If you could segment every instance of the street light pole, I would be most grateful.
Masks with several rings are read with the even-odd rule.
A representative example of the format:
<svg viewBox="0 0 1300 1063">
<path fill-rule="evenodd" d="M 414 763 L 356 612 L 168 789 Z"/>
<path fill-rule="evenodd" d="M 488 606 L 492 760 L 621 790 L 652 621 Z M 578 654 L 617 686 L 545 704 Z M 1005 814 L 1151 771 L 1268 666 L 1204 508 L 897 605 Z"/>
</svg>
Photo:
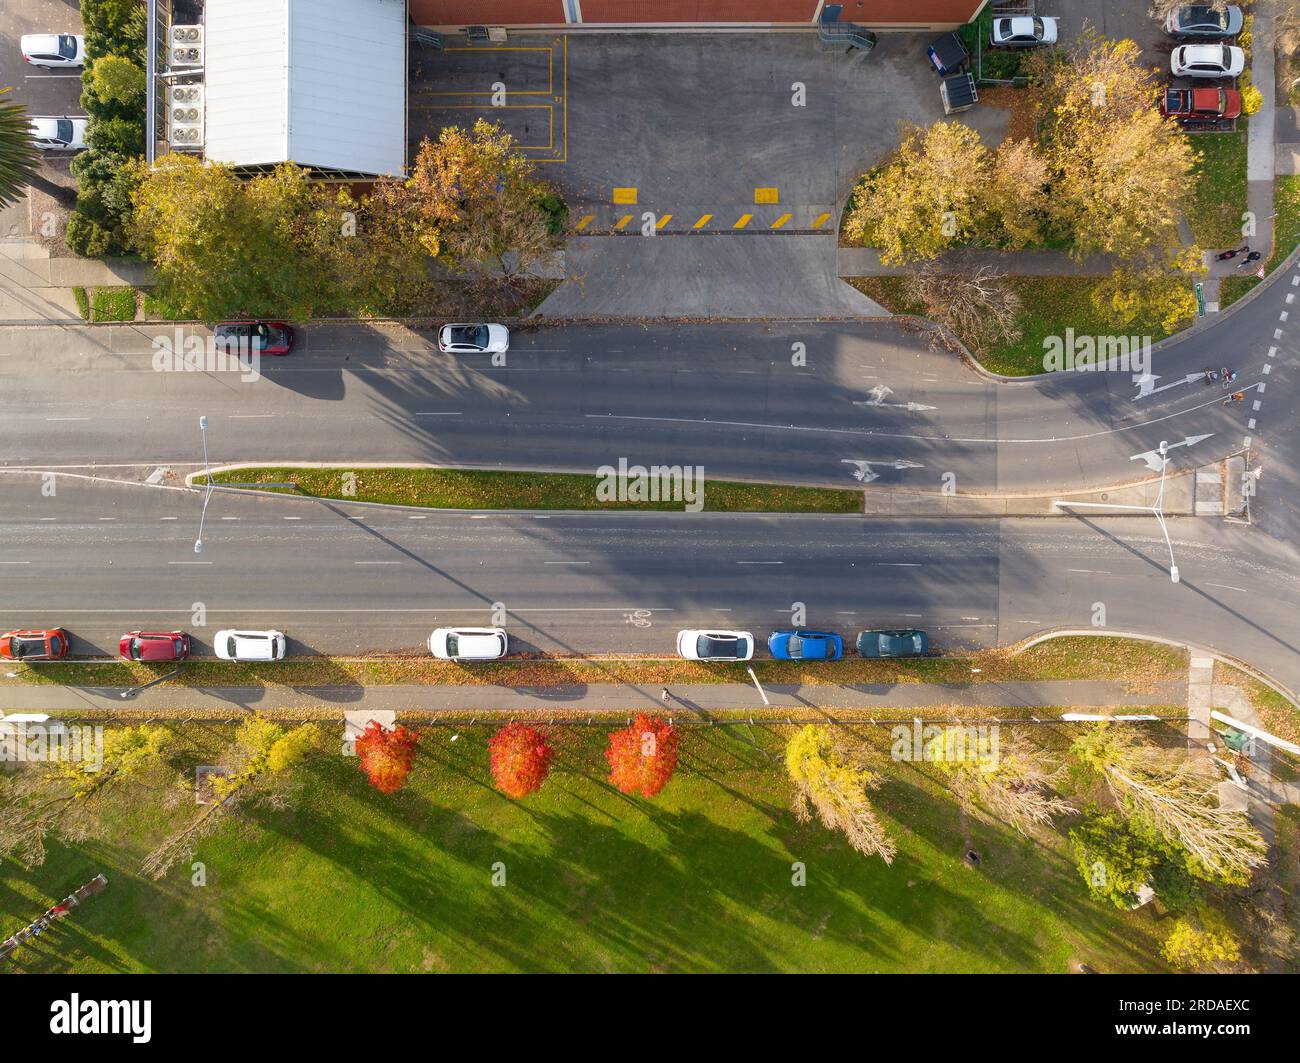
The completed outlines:
<svg viewBox="0 0 1300 1063">
<path fill-rule="evenodd" d="M 1093 508 L 1111 510 L 1121 510 L 1153 513 L 1163 533 L 1170 556 L 1169 572 L 1171 580 L 1175 584 L 1180 582 L 1180 576 L 1163 511 L 1163 500 L 1166 478 L 1168 442 L 1163 440 L 1159 443 L 1158 452 L 1161 458 L 1161 478 L 1156 500 L 1153 506 L 1138 506 L 1103 503 L 1093 503 L 1064 500 L 1053 500 L 1053 506 L 1060 509 L 1083 508 Z"/>
<path fill-rule="evenodd" d="M 205 477 L 206 489 L 201 516 L 199 532 L 194 544 L 194 551 L 197 555 L 203 552 L 203 543 L 202 536 L 207 510 L 213 491 L 208 455 L 208 451 L 206 438 L 207 420 L 206 416 L 200 416 L 199 423 L 203 444 Z"/>
</svg>

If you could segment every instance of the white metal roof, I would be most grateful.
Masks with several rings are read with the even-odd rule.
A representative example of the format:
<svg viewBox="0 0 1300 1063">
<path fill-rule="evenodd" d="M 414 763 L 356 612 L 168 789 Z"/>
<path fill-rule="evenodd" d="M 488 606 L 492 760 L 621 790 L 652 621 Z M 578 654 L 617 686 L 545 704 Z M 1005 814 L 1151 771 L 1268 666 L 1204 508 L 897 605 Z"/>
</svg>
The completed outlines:
<svg viewBox="0 0 1300 1063">
<path fill-rule="evenodd" d="M 205 157 L 241 166 L 285 162 L 369 174 L 402 174 L 405 155 L 406 57 L 406 0 L 206 0 L 204 49 L 206 120 Z"/>
</svg>

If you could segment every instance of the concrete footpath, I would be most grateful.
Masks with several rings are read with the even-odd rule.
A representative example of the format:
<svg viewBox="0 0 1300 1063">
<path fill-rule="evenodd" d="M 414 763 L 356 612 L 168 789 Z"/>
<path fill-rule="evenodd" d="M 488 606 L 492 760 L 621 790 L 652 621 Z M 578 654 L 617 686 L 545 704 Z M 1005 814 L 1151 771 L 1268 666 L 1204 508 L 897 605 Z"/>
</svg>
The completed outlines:
<svg viewBox="0 0 1300 1063">
<path fill-rule="evenodd" d="M 604 684 L 514 688 L 492 686 L 406 685 L 309 687 L 185 687 L 162 685 L 123 700 L 121 687 L 74 687 L 12 684 L 0 687 L 0 711 L 17 712 L 123 711 L 135 716 L 153 711 L 199 710 L 206 713 L 309 708 L 340 713 L 360 708 L 373 712 L 499 713 L 549 711 L 568 713 L 658 711 L 715 712 L 764 709 L 762 698 L 751 684 L 686 684 L 670 686 L 666 701 L 660 685 Z M 842 685 L 822 684 L 770 684 L 763 687 L 772 709 L 884 710 L 977 707 L 1068 707 L 1075 710 L 1179 705 L 1174 715 L 1181 716 L 1187 689 L 1183 680 L 1156 684 L 1149 693 L 1132 693 L 1129 684 L 1117 681 L 1044 681 L 964 684 L 917 683 Z"/>
</svg>

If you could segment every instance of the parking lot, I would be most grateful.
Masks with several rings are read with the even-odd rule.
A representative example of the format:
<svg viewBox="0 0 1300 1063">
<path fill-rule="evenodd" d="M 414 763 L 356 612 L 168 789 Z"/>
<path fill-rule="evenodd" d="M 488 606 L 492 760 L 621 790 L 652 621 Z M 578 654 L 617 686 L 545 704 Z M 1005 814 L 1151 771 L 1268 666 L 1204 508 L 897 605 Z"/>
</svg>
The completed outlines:
<svg viewBox="0 0 1300 1063">
<path fill-rule="evenodd" d="M 19 39 L 24 34 L 42 32 L 82 32 L 77 0 L 0 0 L 0 86 L 12 88 L 5 98 L 24 104 L 31 116 L 64 116 L 85 114 L 79 103 L 81 89 L 80 70 L 41 70 L 24 62 L 19 47 Z M 32 230 L 28 207 L 25 201 L 0 210 L 0 237 L 31 235 Z M 69 155 L 47 153 L 43 171 L 46 178 L 61 184 L 71 183 L 68 171 Z"/>
<path fill-rule="evenodd" d="M 511 35 L 506 44 L 469 47 L 463 36 L 448 37 L 443 53 L 424 53 L 413 63 L 409 128 L 413 148 L 447 124 L 467 124 L 481 115 L 498 121 L 518 138 L 545 177 L 558 183 L 570 204 L 572 222 L 582 231 L 640 230 L 649 211 L 660 231 L 724 230 L 834 231 L 840 206 L 859 173 L 895 147 L 899 120 L 927 123 L 943 115 L 936 79 L 924 53 L 932 35 L 884 34 L 871 54 L 822 51 L 812 34 L 705 34 Z M 991 145 L 1001 139 L 1008 118 L 1006 111 L 979 106 L 959 117 L 979 129 Z"/>
</svg>

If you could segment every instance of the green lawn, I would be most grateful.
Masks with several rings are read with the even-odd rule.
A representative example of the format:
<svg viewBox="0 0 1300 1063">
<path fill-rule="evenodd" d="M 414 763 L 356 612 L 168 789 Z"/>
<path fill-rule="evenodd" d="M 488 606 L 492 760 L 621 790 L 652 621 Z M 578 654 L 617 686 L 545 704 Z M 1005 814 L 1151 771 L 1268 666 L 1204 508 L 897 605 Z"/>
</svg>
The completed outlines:
<svg viewBox="0 0 1300 1063">
<path fill-rule="evenodd" d="M 892 867 L 857 854 L 819 826 L 795 823 L 779 757 L 785 736 L 763 727 L 689 729 L 677 775 L 653 801 L 620 795 L 605 783 L 603 728 L 560 730 L 555 770 L 540 793 L 516 804 L 495 793 L 487 769 L 485 729 L 463 730 L 454 744 L 446 728 L 426 732 L 407 790 L 387 797 L 369 788 L 352 759 L 323 753 L 309 765 L 296 808 L 251 812 L 243 824 L 228 824 L 198 848 L 207 883 L 195 886 L 187 863 L 156 884 L 135 874 L 145 849 L 177 812 L 145 792 L 106 841 L 53 849 L 46 864 L 29 874 L 12 863 L 0 864 L 0 908 L 8 925 L 19 925 L 101 870 L 109 889 L 15 955 L 12 969 L 37 972 L 178 971 L 988 971 L 1063 972 L 1076 960 L 1107 972 L 1163 969 L 1154 947 L 1159 925 L 1150 910 L 1124 913 L 1089 900 L 1060 832 L 1029 840 L 959 813 L 925 770 L 896 764 L 875 800 L 900 848 Z M 217 730 L 197 730 L 190 762 L 213 757 Z M 807 885 L 791 885 L 793 862 L 806 864 Z M 505 865 L 506 886 L 490 884 L 496 863 Z M 960 858 L 972 846 L 983 860 L 976 869 Z"/>
<path fill-rule="evenodd" d="M 1246 162 L 1246 133 L 1244 129 L 1236 132 L 1190 134 L 1190 140 L 1201 157 L 1196 168 L 1196 188 L 1188 218 L 1196 243 L 1206 250 L 1240 246 L 1243 241 L 1241 232 L 1242 214 L 1246 209 L 1247 195 Z"/>
<path fill-rule="evenodd" d="M 1064 277 L 1010 276 L 1007 281 L 1020 297 L 1023 305 L 1018 322 L 1023 335 L 1016 342 L 1000 344 L 986 350 L 971 350 L 983 366 L 993 372 L 1012 376 L 1031 375 L 1044 372 L 1044 340 L 1050 336 L 1065 337 L 1067 326 L 1078 336 L 1124 335 L 1150 338 L 1152 344 L 1169 334 L 1156 316 L 1118 327 L 1094 306 L 1090 296 L 1101 277 Z M 923 315 L 923 309 L 906 298 L 904 291 L 905 278 L 895 276 L 844 279 L 893 313 Z"/>
<path fill-rule="evenodd" d="M 1266 265 L 1266 271 L 1271 273 L 1300 243 L 1300 176 L 1284 175 L 1275 178 L 1275 228 L 1274 249 Z M 1256 276 L 1232 276 L 1224 279 L 1221 284 L 1221 307 L 1225 308 L 1246 294 L 1260 282 Z"/>
<path fill-rule="evenodd" d="M 91 307 L 94 320 L 98 322 L 122 322 L 135 320 L 137 296 L 136 289 L 131 287 L 116 288 L 96 287 L 91 298 Z"/>
<path fill-rule="evenodd" d="M 295 483 L 298 487 L 271 490 L 313 497 L 450 509 L 593 509 L 681 511 L 685 508 L 680 492 L 677 501 L 601 501 L 596 492 L 601 479 L 594 475 L 422 468 L 418 469 L 391 468 L 353 469 L 341 466 L 324 469 L 282 467 L 242 469 L 214 474 L 215 483 Z M 858 513 L 862 507 L 862 493 L 855 490 L 742 483 L 707 480 L 703 482 L 703 511 L 716 512 Z M 344 494 L 346 474 L 355 475 L 354 493 Z"/>
</svg>

